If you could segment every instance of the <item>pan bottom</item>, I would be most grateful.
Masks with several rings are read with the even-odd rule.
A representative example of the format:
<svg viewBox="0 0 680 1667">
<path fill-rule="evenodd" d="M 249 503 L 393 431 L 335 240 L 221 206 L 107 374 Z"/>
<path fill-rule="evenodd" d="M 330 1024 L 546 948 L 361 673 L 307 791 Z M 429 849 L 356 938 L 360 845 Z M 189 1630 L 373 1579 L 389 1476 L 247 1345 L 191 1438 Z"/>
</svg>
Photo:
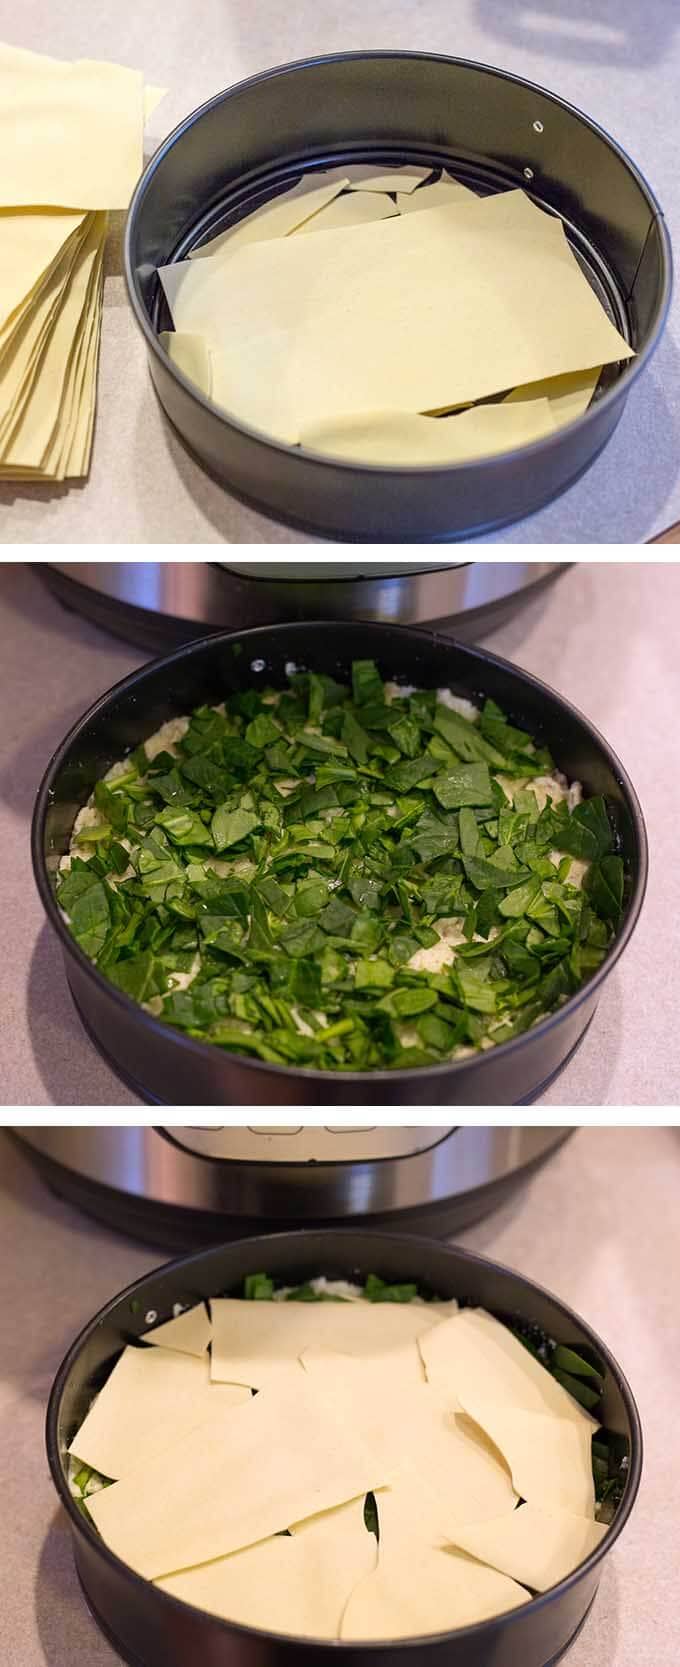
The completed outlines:
<svg viewBox="0 0 680 1667">
<path fill-rule="evenodd" d="M 146 1105 L 171 1106 L 178 1102 L 163 1099 L 153 1094 L 108 1051 L 86 1016 L 75 994 L 67 973 L 67 983 L 78 1017 L 89 1040 L 106 1064 L 124 1084 L 140 1097 Z M 522 1106 L 535 1104 L 565 1069 L 583 1043 L 597 1010 L 597 1004 L 584 1028 L 569 1051 L 552 1072 L 532 1088 L 529 1093 L 515 1101 L 493 1102 Z M 454 1105 L 460 1102 L 440 1099 L 438 1103 Z M 254 1104 L 263 1103 L 258 1100 L 249 1103 Z"/>
<path fill-rule="evenodd" d="M 128 1667 L 157 1667 L 157 1657 L 141 1656 L 122 1645 L 115 1631 L 99 1610 L 93 1600 L 78 1566 L 77 1559 L 74 1557 L 79 1586 L 89 1612 L 98 1628 Z M 584 1614 L 563 1648 L 544 1662 L 542 1667 L 557 1667 L 565 1658 L 587 1623 L 597 1594 L 597 1588 Z"/>
</svg>

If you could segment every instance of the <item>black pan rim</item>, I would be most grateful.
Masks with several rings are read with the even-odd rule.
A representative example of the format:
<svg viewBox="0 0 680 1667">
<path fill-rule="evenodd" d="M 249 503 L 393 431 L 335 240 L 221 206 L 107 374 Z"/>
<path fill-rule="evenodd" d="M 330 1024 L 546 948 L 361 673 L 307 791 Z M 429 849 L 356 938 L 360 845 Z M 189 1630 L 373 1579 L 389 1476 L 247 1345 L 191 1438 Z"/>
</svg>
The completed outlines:
<svg viewBox="0 0 680 1667">
<path fill-rule="evenodd" d="M 338 622 L 323 620 L 252 628 L 239 632 L 220 632 L 194 640 L 167 655 L 152 659 L 105 691 L 74 724 L 48 763 L 37 793 L 31 828 L 31 852 L 34 876 L 45 912 L 64 949 L 101 992 L 138 1019 L 149 1033 L 161 1040 L 183 1048 L 189 1057 L 214 1058 L 214 1045 L 196 1040 L 155 1018 L 103 976 L 69 933 L 55 899 L 44 856 L 44 830 L 53 779 L 83 730 L 115 700 L 128 694 L 150 674 L 204 650 L 263 635 L 285 633 L 293 629 L 331 632 L 338 629 Z M 561 1006 L 526 1032 L 494 1048 L 494 1055 L 508 1061 L 523 1047 L 528 1037 L 544 1037 L 567 1013 L 571 1014 L 604 983 L 625 948 L 639 919 L 648 879 L 648 843 L 641 805 L 626 770 L 603 736 L 578 709 L 543 681 L 501 657 L 428 629 L 364 621 L 352 623 L 353 631 L 382 631 L 416 639 L 416 647 L 428 640 L 477 661 L 481 667 L 492 665 L 559 703 L 572 719 L 576 719 L 604 754 L 623 791 L 633 824 L 639 853 L 624 924 L 614 938 L 599 969 Z M 269 1064 L 267 1069 L 288 1081 L 293 1076 L 309 1082 L 326 1084 L 336 1077 L 353 1086 L 411 1081 L 435 1082 L 452 1071 L 461 1079 L 473 1059 L 443 1061 L 434 1065 L 388 1070 L 335 1072 L 308 1067 Z M 238 1054 L 239 1063 L 256 1072 L 261 1070 L 261 1061 Z"/>
<path fill-rule="evenodd" d="M 480 1266 L 502 1278 L 520 1278 L 527 1291 L 548 1300 L 565 1319 L 583 1330 L 613 1377 L 625 1405 L 631 1431 L 629 1467 L 624 1495 L 614 1518 L 598 1547 L 562 1581 L 529 1599 L 529 1603 L 477 1623 L 450 1631 L 393 1640 L 315 1640 L 302 1636 L 278 1633 L 213 1617 L 225 1634 L 277 1642 L 285 1640 L 307 1654 L 326 1646 L 340 1653 L 359 1649 L 374 1654 L 388 1647 L 403 1651 L 462 1639 L 472 1641 L 512 1624 L 530 1609 L 544 1608 L 595 1569 L 614 1546 L 633 1509 L 640 1485 L 644 1448 L 641 1422 L 637 1404 L 627 1379 L 614 1356 L 595 1331 L 571 1307 L 535 1281 L 509 1267 L 481 1254 L 432 1240 L 428 1235 L 374 1231 L 372 1235 L 378 1257 L 380 1244 L 385 1241 L 415 1252 L 435 1249 L 459 1264 Z M 146 1589 L 153 1584 L 138 1574 L 105 1544 L 101 1537 L 77 1509 L 68 1488 L 59 1453 L 58 1422 L 62 1394 L 70 1372 L 90 1336 L 107 1320 L 120 1301 L 132 1298 L 157 1276 L 190 1273 L 192 1266 L 223 1250 L 249 1244 L 255 1259 L 272 1245 L 289 1245 L 293 1259 L 297 1248 L 302 1251 L 311 1238 L 328 1240 L 334 1249 L 366 1237 L 354 1227 L 287 1231 L 245 1238 L 168 1261 L 130 1284 L 106 1303 L 79 1333 L 61 1363 L 51 1389 L 46 1413 L 45 1438 L 48 1463 L 55 1490 L 69 1517 L 73 1531 L 77 1530 L 119 1576 L 123 1574 L 132 1584 Z M 203 1615 L 209 1613 L 155 1587 L 157 1597 L 175 1609 Z"/>
<path fill-rule="evenodd" d="M 273 67 L 242 80 L 214 95 L 181 121 L 161 143 L 141 175 L 128 209 L 123 244 L 123 264 L 129 303 L 145 341 L 166 373 L 210 416 L 219 418 L 226 432 L 233 430 L 263 447 L 290 458 L 298 449 L 302 458 L 316 467 L 335 469 L 389 482 L 397 475 L 426 481 L 447 476 L 453 487 L 462 470 L 479 475 L 492 461 L 518 459 L 529 464 L 561 449 L 564 434 L 591 427 L 596 414 L 611 410 L 625 398 L 657 347 L 666 323 L 672 295 L 673 277 L 672 246 L 663 210 L 649 183 L 628 153 L 605 129 L 577 107 L 541 85 L 502 68 L 447 54 L 393 50 L 324 53 Z M 664 282 L 654 326 L 644 347 L 607 392 L 571 424 L 537 440 L 489 458 L 473 459 L 457 464 L 383 466 L 319 454 L 310 449 L 289 446 L 223 412 L 180 371 L 163 348 L 137 292 L 133 254 L 133 243 L 148 183 L 165 156 L 210 109 L 254 85 L 294 71 L 314 68 L 317 64 L 399 59 L 434 63 L 474 69 L 514 83 L 553 102 L 600 137 L 631 174 L 648 203 L 652 219 L 658 227 L 663 247 Z"/>
</svg>

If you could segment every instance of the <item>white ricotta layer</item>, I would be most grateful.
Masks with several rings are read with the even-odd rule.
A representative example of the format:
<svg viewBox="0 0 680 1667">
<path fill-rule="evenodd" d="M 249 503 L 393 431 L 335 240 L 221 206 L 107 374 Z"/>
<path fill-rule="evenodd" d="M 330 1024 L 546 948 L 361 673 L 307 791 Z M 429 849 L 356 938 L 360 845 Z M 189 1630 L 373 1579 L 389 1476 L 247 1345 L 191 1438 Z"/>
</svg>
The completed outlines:
<svg viewBox="0 0 680 1667">
<path fill-rule="evenodd" d="M 161 752 L 166 750 L 174 755 L 176 742 L 182 738 L 189 726 L 190 719 L 187 715 L 168 720 L 158 731 L 144 742 L 145 751 L 150 763 Z"/>
<path fill-rule="evenodd" d="M 437 699 L 439 703 L 463 716 L 472 722 L 479 722 L 479 709 L 474 703 L 463 697 L 454 695 L 451 690 L 439 688 L 437 692 Z"/>
<path fill-rule="evenodd" d="M 407 964 L 412 970 L 438 973 L 454 961 L 455 946 L 466 942 L 462 926 L 462 916 L 455 917 L 442 917 L 433 928 L 439 935 L 439 942 L 428 947 L 420 947 L 409 960 Z"/>
</svg>

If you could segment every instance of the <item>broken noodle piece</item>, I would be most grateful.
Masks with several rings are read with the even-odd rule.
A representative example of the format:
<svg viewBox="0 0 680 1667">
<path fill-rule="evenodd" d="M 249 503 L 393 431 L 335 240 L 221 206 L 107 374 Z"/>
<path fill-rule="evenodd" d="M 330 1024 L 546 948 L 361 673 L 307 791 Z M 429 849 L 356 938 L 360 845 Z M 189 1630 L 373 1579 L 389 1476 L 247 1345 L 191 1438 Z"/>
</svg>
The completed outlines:
<svg viewBox="0 0 680 1667">
<path fill-rule="evenodd" d="M 605 1525 L 555 1508 L 549 1511 L 523 1503 L 518 1509 L 498 1518 L 468 1525 L 452 1536 L 457 1547 L 535 1591 L 543 1592 L 563 1579 L 597 1548 L 607 1530 Z"/>
<path fill-rule="evenodd" d="M 305 175 L 298 185 L 274 198 L 236 224 L 190 253 L 189 260 L 231 257 L 236 250 L 251 243 L 284 238 L 333 201 L 350 182 L 347 176 L 328 182 L 319 181 L 318 175 Z M 160 275 L 169 305 L 173 309 L 182 285 L 195 280 L 189 278 L 186 263 L 180 262 L 160 269 Z"/>
<path fill-rule="evenodd" d="M 529 403 L 544 397 L 548 400 L 554 426 L 560 427 L 574 421 L 588 409 L 601 375 L 602 366 L 597 366 L 590 370 L 547 379 L 527 385 L 517 387 L 505 396 L 505 405 Z"/>
<path fill-rule="evenodd" d="M 294 230 L 292 235 L 297 236 L 378 221 L 395 216 L 398 210 L 387 194 L 369 191 L 342 194 L 338 196 L 319 211 L 313 214 Z"/>
<path fill-rule="evenodd" d="M 477 1393 L 480 1385 L 494 1383 L 494 1399 L 507 1408 L 552 1415 L 587 1427 L 591 1435 L 595 1421 L 527 1350 L 522 1342 L 503 1325 L 481 1309 L 466 1308 L 437 1330 L 423 1333 L 418 1344 L 429 1382 L 454 1405 L 464 1405 L 468 1395 Z"/>
<path fill-rule="evenodd" d="M 468 461 L 528 444 L 555 430 L 551 404 L 547 398 L 536 398 L 514 404 L 485 404 L 464 411 L 457 416 L 443 419 L 405 412 L 386 411 L 329 420 L 301 429 L 300 443 L 304 448 L 330 456 L 366 463 L 390 466 L 444 465 Z"/>
<path fill-rule="evenodd" d="M 211 1322 L 203 1303 L 199 1303 L 165 1322 L 142 1334 L 142 1341 L 192 1355 L 204 1357 L 211 1339 L 212 1331 Z"/>
<path fill-rule="evenodd" d="M 177 1440 L 214 1411 L 238 1405 L 249 1398 L 247 1390 L 211 1383 L 207 1358 L 203 1360 L 162 1347 L 151 1349 L 128 1346 L 122 1353 L 68 1450 L 106 1477 L 118 1479 L 135 1472 L 141 1462 L 172 1448 Z"/>
<path fill-rule="evenodd" d="M 587 1425 L 545 1414 L 528 1411 L 489 1400 L 483 1390 L 475 1393 L 467 1392 L 461 1403 L 463 1412 L 474 1420 L 491 1440 L 509 1465 L 516 1492 L 529 1503 L 547 1509 L 551 1504 L 577 1515 L 594 1517 L 594 1490 L 591 1453 L 592 1431 Z"/>
<path fill-rule="evenodd" d="M 234 1622 L 289 1634 L 318 1638 L 338 1638 L 343 1613 L 357 1583 L 376 1568 L 377 1548 L 375 1537 L 367 1533 L 363 1521 L 364 1497 L 298 1524 L 293 1533 L 276 1536 L 228 1556 L 159 1580 L 159 1588 L 189 1603 Z"/>
</svg>

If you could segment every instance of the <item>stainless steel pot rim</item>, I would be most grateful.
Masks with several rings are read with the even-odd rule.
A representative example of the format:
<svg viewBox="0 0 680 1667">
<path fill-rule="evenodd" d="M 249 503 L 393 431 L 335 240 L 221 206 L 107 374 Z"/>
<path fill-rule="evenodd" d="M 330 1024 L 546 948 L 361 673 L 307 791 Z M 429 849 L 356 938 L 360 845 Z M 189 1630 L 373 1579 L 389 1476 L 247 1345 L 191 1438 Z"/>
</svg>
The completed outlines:
<svg viewBox="0 0 680 1667">
<path fill-rule="evenodd" d="M 447 1639 L 477 1639 L 483 1634 L 513 1624 L 530 1608 L 543 1608 L 596 1567 L 609 1552 L 629 1518 L 639 1490 L 643 1458 L 643 1434 L 637 1404 L 629 1384 L 616 1359 L 597 1334 L 574 1310 L 539 1284 L 503 1264 L 474 1252 L 443 1244 L 436 1247 L 458 1262 L 483 1266 L 501 1277 L 520 1277 L 529 1291 L 549 1300 L 567 1320 L 588 1332 L 591 1343 L 612 1375 L 623 1398 L 631 1427 L 630 1460 L 624 1498 L 598 1547 L 564 1579 L 523 1605 L 486 1620 L 448 1632 L 421 1635 L 406 1639 L 357 1641 L 342 1640 L 324 1641 L 289 1635 L 296 1647 L 310 1653 L 326 1645 L 335 1651 L 361 1650 L 377 1654 L 386 1647 L 403 1650 L 437 1644 Z M 45 1433 L 48 1462 L 54 1486 L 73 1524 L 107 1560 L 133 1584 L 146 1587 L 150 1584 L 112 1551 L 78 1510 L 67 1486 L 59 1455 L 58 1416 L 62 1393 L 69 1374 L 90 1334 L 107 1319 L 119 1302 L 132 1298 L 159 1275 L 190 1272 L 192 1265 L 215 1253 L 212 1249 L 169 1261 L 129 1285 L 108 1302 L 80 1332 L 58 1368 L 48 1402 Z M 303 1250 L 311 1234 L 306 1230 L 250 1237 L 254 1259 L 266 1257 L 268 1246 L 289 1244 L 293 1261 L 296 1249 Z M 377 1260 L 381 1242 L 388 1241 L 407 1250 L 431 1249 L 433 1240 L 423 1235 L 374 1232 Z M 289 1636 L 214 1617 L 226 1633 L 277 1641 Z M 156 1596 L 179 1612 L 205 1612 L 156 1587 Z M 332 1228 L 326 1236 L 336 1242 L 356 1238 L 356 1228 Z"/>
<path fill-rule="evenodd" d="M 43 827 L 49 805 L 52 780 L 81 732 L 118 697 L 124 696 L 149 673 L 215 646 L 246 641 L 251 637 L 289 632 L 291 623 L 216 634 L 193 640 L 170 654 L 150 661 L 105 691 L 74 724 L 48 764 L 37 793 L 32 823 L 31 842 L 34 875 L 43 906 L 65 949 L 103 992 L 126 1012 L 133 1013 L 159 1041 L 171 1041 L 191 1056 L 204 1058 L 213 1056 L 214 1045 L 191 1038 L 148 1013 L 104 976 L 69 933 L 55 899 L 46 866 L 43 847 Z M 628 800 L 639 846 L 638 864 L 623 926 L 615 936 L 600 967 L 567 1001 L 524 1033 L 495 1047 L 494 1054 L 510 1061 L 526 1043 L 527 1037 L 543 1037 L 568 1013 L 574 1013 L 584 1000 L 602 985 L 625 948 L 635 928 L 645 896 L 648 872 L 648 844 L 641 806 L 626 770 L 602 735 L 579 710 L 546 683 L 503 658 L 425 628 L 387 625 L 383 629 L 420 642 L 433 641 L 465 656 L 499 668 L 564 706 L 580 723 L 603 752 Z M 333 1072 L 316 1068 L 268 1064 L 268 1070 L 289 1080 L 291 1076 L 325 1084 L 336 1075 L 350 1085 L 426 1080 L 434 1083 L 450 1072 L 461 1073 L 475 1061 L 449 1059 L 434 1065 L 387 1070 Z M 320 621 L 303 622 L 309 633 L 335 630 L 338 622 Z M 261 1061 L 239 1054 L 239 1063 L 253 1071 L 261 1070 Z M 352 630 L 381 630 L 377 622 L 355 622 Z"/>
<path fill-rule="evenodd" d="M 322 55 L 281 65 L 248 77 L 212 97 L 183 119 L 158 147 L 139 180 L 128 210 L 124 237 L 123 258 L 128 297 L 137 322 L 151 350 L 167 372 L 208 413 L 219 416 L 226 430 L 232 428 L 264 447 L 288 456 L 296 450 L 312 464 L 377 478 L 404 474 L 412 479 L 450 476 L 453 482 L 462 469 L 479 474 L 488 466 L 489 458 L 473 459 L 462 464 L 402 465 L 397 467 L 331 457 L 306 448 L 292 448 L 217 408 L 176 365 L 162 347 L 136 291 L 132 242 L 148 181 L 169 151 L 207 111 L 258 82 L 326 62 L 396 59 L 442 63 L 483 71 L 489 75 L 519 84 L 555 103 L 600 136 L 633 176 L 646 198 L 659 228 L 664 257 L 664 289 L 654 327 L 644 347 L 622 375 L 628 392 L 655 351 L 666 323 L 672 292 L 672 248 L 663 210 L 647 180 L 627 152 L 601 126 L 576 107 L 544 87 L 501 68 L 449 55 L 398 51 L 357 51 Z M 505 459 L 519 458 L 528 461 L 550 455 L 561 447 L 564 431 L 558 431 L 502 454 Z M 569 427 L 591 427 L 597 413 L 609 408 L 621 394 L 621 377 Z"/>
</svg>

